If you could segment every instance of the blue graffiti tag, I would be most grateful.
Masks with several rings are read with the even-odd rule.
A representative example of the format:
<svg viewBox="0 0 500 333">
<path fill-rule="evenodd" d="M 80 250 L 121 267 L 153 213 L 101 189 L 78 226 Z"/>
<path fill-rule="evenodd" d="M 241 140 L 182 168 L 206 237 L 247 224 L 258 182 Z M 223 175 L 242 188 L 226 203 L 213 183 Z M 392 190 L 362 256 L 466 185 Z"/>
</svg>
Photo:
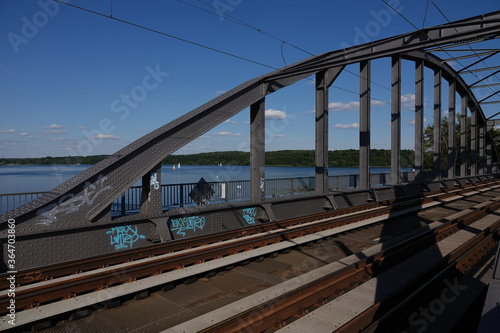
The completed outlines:
<svg viewBox="0 0 500 333">
<path fill-rule="evenodd" d="M 247 223 L 248 224 L 255 224 L 255 219 L 257 211 L 256 207 L 252 207 L 254 208 L 248 208 L 242 209 L 243 215 L 243 217 Z"/>
<path fill-rule="evenodd" d="M 140 239 L 145 239 L 145 235 L 139 235 L 137 231 L 137 226 L 126 225 L 124 226 L 114 227 L 107 231 L 106 233 L 110 235 L 110 244 L 115 246 L 115 250 L 125 249 L 130 247 L 132 249 L 133 244 Z"/>
<path fill-rule="evenodd" d="M 196 233 L 196 229 L 203 230 L 205 223 L 205 217 L 193 216 L 189 217 L 185 217 L 171 220 L 171 231 L 177 231 L 177 234 L 180 235 L 185 236 L 185 230 L 191 230 Z"/>
</svg>

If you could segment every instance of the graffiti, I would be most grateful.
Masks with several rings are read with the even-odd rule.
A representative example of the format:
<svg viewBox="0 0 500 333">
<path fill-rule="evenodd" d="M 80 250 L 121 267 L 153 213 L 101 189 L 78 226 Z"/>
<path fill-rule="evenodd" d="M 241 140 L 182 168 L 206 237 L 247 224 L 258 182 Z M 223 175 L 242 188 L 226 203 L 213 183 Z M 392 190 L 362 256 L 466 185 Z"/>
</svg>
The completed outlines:
<svg viewBox="0 0 500 333">
<path fill-rule="evenodd" d="M 157 178 L 157 174 L 152 172 L 151 171 L 151 175 L 150 186 L 151 186 L 156 190 L 158 190 L 160 186 L 158 181 Z"/>
<path fill-rule="evenodd" d="M 145 235 L 139 235 L 137 231 L 137 226 L 126 225 L 124 226 L 114 227 L 107 231 L 106 233 L 110 235 L 110 244 L 115 246 L 115 250 L 125 249 L 132 248 L 133 244 L 140 239 L 145 239 Z"/>
<path fill-rule="evenodd" d="M 173 231 L 177 231 L 177 234 L 180 235 L 184 236 L 186 235 L 184 231 L 187 230 L 192 230 L 194 233 L 198 229 L 202 231 L 205 225 L 205 217 L 193 216 L 191 217 L 185 217 L 171 220 L 172 224 L 171 225 L 171 230 Z"/>
<path fill-rule="evenodd" d="M 255 219 L 257 211 L 257 208 L 255 207 L 251 208 L 248 208 L 242 209 L 243 215 L 243 217 L 247 223 L 248 224 L 255 224 Z"/>
<path fill-rule="evenodd" d="M 62 196 L 57 204 L 53 204 L 39 210 L 36 215 L 45 217 L 37 221 L 37 224 L 49 225 L 56 221 L 57 221 L 57 215 L 64 214 L 70 214 L 76 212 L 85 204 L 91 206 L 99 195 L 112 187 L 110 186 L 104 186 L 104 183 L 107 179 L 107 177 L 100 175 L 96 183 L 92 184 L 89 182 L 85 182 L 83 194 L 77 197 L 75 197 L 73 193 Z"/>
<path fill-rule="evenodd" d="M 265 190 L 265 179 L 262 177 L 261 176 L 260 183 L 260 188 L 261 192 L 264 192 Z"/>
</svg>

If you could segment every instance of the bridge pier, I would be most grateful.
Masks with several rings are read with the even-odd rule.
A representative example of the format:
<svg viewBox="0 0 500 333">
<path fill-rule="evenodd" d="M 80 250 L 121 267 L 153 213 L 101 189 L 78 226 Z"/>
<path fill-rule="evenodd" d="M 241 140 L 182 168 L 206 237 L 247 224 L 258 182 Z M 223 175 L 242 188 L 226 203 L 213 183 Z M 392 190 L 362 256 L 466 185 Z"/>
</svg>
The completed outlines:
<svg viewBox="0 0 500 333">
<path fill-rule="evenodd" d="M 441 136 L 442 132 L 441 127 L 442 125 L 441 120 L 441 113 L 442 95 L 441 91 L 442 71 L 441 69 L 435 69 L 434 72 L 434 127 L 433 136 L 434 140 L 433 151 L 433 161 L 434 171 L 433 180 L 441 180 L 441 165 L 442 161 L 441 156 L 442 151 L 441 148 Z"/>
<path fill-rule="evenodd" d="M 362 61 L 360 64 L 360 120 L 359 124 L 360 132 L 360 138 L 359 142 L 360 146 L 359 151 L 359 171 L 360 189 L 368 189 L 370 186 L 369 181 L 370 151 L 370 119 L 371 87 L 371 61 Z"/>
<path fill-rule="evenodd" d="M 477 176 L 476 175 L 478 174 L 477 167 L 477 115 L 477 111 L 474 107 L 471 110 L 471 135 L 470 139 L 471 145 L 471 175 Z"/>
<path fill-rule="evenodd" d="M 415 182 L 423 182 L 424 178 L 423 174 L 424 168 L 423 163 L 424 159 L 423 152 L 423 126 L 424 118 L 423 114 L 424 100 L 424 62 L 421 58 L 420 60 L 415 61 Z"/>
<path fill-rule="evenodd" d="M 391 82 L 391 185 L 399 185 L 401 182 L 401 160 L 400 156 L 401 148 L 401 56 L 392 57 Z"/>
<path fill-rule="evenodd" d="M 261 201 L 265 199 L 265 99 L 264 97 L 250 106 L 250 182 L 250 199 L 253 200 Z"/>
<path fill-rule="evenodd" d="M 455 119 L 456 97 L 456 83 L 453 79 L 453 81 L 449 82 L 449 101 L 448 106 L 449 110 L 448 129 L 448 178 L 452 179 L 456 178 L 455 161 L 456 161 L 455 140 Z"/>
<path fill-rule="evenodd" d="M 161 162 L 152 169 L 152 170 L 142 177 L 142 184 L 141 207 L 141 213 L 145 215 L 150 215 L 157 216 L 162 214 L 163 210 L 162 204 L 161 183 Z"/>
<path fill-rule="evenodd" d="M 483 175 L 486 173 L 485 170 L 486 165 L 485 156 L 485 137 L 487 128 L 487 124 L 483 124 L 483 125 L 479 127 L 479 164 L 478 166 L 479 170 L 478 174 Z"/>
<path fill-rule="evenodd" d="M 467 110 L 468 98 L 466 94 L 461 97 L 461 117 L 460 126 L 461 124 L 460 133 L 460 151 L 461 149 L 460 156 L 460 177 L 466 177 L 467 175 L 467 133 L 468 123 L 467 114 Z"/>
<path fill-rule="evenodd" d="M 328 192 L 328 151 L 329 123 L 328 118 L 329 88 L 345 67 L 346 66 L 342 66 L 319 72 L 316 75 L 316 119 L 315 134 L 316 138 L 315 143 L 315 192 L 321 194 Z"/>
</svg>

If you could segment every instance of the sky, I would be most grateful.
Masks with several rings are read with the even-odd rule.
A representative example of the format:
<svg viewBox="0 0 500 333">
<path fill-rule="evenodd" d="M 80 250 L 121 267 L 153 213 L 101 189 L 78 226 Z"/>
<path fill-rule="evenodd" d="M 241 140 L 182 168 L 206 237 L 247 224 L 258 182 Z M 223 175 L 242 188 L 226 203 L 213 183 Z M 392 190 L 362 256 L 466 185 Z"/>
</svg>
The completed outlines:
<svg viewBox="0 0 500 333">
<path fill-rule="evenodd" d="M 72 0 L 67 2 L 82 9 L 49 0 L 0 0 L 0 158 L 112 154 L 141 137 L 244 82 L 279 68 L 321 53 L 413 31 L 418 28 L 447 23 L 435 5 L 452 21 L 499 10 L 500 4 L 497 0 L 433 0 L 387 0 L 401 15 L 396 14 L 383 0 L 335 1 L 257 0 Z M 266 97 L 266 150 L 314 149 L 314 119 L 315 95 L 313 78 L 307 78 Z M 359 64 L 347 67 L 330 89 L 329 150 L 358 148 L 359 139 Z M 390 149 L 390 59 L 372 61 L 371 149 Z M 176 154 L 249 149 L 249 112 L 248 108 L 179 150 Z M 414 63 L 404 62 L 402 96 L 402 149 L 414 149 Z M 432 72 L 426 69 L 425 106 L 424 111 L 425 125 L 432 123 Z"/>
</svg>

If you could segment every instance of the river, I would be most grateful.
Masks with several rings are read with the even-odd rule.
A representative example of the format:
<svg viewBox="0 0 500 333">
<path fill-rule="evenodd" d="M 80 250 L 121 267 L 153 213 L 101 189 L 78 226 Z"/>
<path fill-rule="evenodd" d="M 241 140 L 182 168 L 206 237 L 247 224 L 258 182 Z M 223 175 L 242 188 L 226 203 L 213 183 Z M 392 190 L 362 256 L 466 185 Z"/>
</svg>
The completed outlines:
<svg viewBox="0 0 500 333">
<path fill-rule="evenodd" d="M 48 191 L 81 172 L 91 166 L 88 165 L 30 165 L 26 166 L 0 166 L 0 194 L 30 192 L 39 192 Z M 249 180 L 250 166 L 200 166 L 184 165 L 166 166 L 165 164 L 162 168 L 162 184 L 195 183 L 202 177 L 207 181 Z M 280 178 L 309 177 L 314 176 L 314 167 L 268 167 L 265 168 L 265 175 L 267 179 Z M 329 175 L 338 175 L 359 174 L 359 168 L 329 168 Z M 371 168 L 371 173 L 389 173 L 391 168 Z M 403 168 L 402 171 L 410 171 L 410 168 Z"/>
</svg>

